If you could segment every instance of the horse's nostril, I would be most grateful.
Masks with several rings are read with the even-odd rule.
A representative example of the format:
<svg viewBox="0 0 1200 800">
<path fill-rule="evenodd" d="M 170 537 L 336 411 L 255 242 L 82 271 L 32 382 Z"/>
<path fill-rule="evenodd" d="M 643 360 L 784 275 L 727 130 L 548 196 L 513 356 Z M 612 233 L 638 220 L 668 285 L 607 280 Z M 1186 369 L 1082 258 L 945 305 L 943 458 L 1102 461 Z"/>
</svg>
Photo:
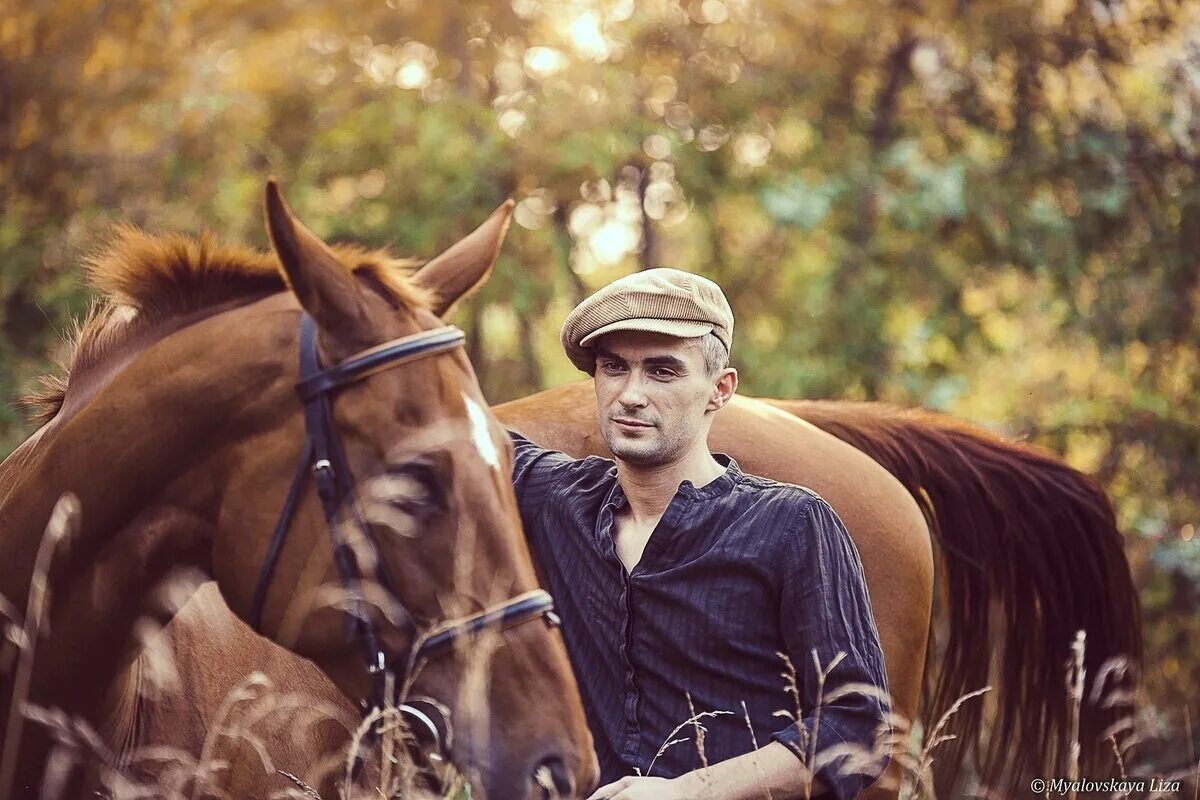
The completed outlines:
<svg viewBox="0 0 1200 800">
<path fill-rule="evenodd" d="M 535 791 L 533 797 L 543 800 L 566 800 L 575 796 L 575 790 L 573 778 L 561 757 L 552 756 L 543 759 L 537 763 L 532 772 L 533 784 L 541 791 Z"/>
</svg>

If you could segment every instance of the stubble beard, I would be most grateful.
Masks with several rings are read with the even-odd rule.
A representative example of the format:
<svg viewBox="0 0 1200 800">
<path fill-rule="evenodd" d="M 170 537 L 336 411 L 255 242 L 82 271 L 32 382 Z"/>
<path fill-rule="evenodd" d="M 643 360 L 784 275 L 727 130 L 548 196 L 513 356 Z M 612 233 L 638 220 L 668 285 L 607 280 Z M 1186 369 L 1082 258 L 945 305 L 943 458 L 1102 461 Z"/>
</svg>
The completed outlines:
<svg viewBox="0 0 1200 800">
<path fill-rule="evenodd" d="M 614 422 L 601 427 L 602 435 L 614 456 L 623 461 L 645 467 L 656 466 L 669 462 L 677 454 L 668 436 L 659 428 L 655 428 L 652 437 L 633 439 L 622 437 Z"/>
</svg>

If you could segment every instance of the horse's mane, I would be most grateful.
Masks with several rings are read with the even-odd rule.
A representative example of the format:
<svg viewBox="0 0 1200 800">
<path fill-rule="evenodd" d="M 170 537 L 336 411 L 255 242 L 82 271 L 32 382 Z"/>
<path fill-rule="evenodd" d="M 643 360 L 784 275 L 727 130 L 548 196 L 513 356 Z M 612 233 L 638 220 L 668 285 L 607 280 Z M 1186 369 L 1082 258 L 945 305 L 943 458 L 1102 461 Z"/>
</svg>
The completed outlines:
<svg viewBox="0 0 1200 800">
<path fill-rule="evenodd" d="M 120 224 L 102 248 L 83 262 L 88 283 L 99 295 L 81 321 L 76 321 L 66 339 L 66 354 L 56 371 L 40 377 L 40 387 L 21 398 L 34 422 L 42 425 L 58 415 L 72 382 L 104 363 L 111 354 L 130 342 L 133 336 L 230 303 L 248 302 L 287 288 L 286 278 L 276 256 L 244 246 L 220 243 L 209 232 L 196 237 L 179 234 L 150 234 L 131 224 Z M 385 251 L 340 244 L 331 249 L 346 268 L 362 278 L 394 304 L 414 308 L 430 306 L 429 293 L 406 278 L 417 262 L 393 258 Z"/>
</svg>

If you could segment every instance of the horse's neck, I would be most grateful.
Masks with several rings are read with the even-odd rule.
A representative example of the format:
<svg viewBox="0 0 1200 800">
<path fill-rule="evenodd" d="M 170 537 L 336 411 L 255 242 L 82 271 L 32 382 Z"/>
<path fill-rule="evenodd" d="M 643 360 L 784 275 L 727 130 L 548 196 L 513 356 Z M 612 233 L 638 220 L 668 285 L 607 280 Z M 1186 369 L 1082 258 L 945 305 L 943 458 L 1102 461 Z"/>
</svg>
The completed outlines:
<svg viewBox="0 0 1200 800">
<path fill-rule="evenodd" d="M 0 509 L 0 592 L 19 608 L 24 606 L 34 578 L 35 563 L 51 511 L 62 492 L 71 491 L 80 499 L 81 517 L 69 544 L 58 548 L 49 574 L 50 604 L 36 647 L 28 700 L 91 716 L 104 693 L 131 657 L 130 634 L 139 618 L 164 608 L 153 592 L 177 566 L 208 572 L 213 525 L 220 503 L 222 454 L 231 451 L 231 441 L 245 432 L 238 429 L 239 410 L 249 396 L 262 396 L 271 377 L 257 377 L 259 370 L 241 369 L 218 380 L 195 367 L 172 369 L 197 351 L 193 341 L 189 350 L 171 347 L 133 364 L 90 403 L 21 456 L 20 470 Z M 0 697 L 0 721 L 8 717 L 9 692 Z"/>
<path fill-rule="evenodd" d="M 6 556 L 0 563 L 0 592 L 19 606 L 23 605 L 34 577 L 35 564 L 54 505 L 63 493 L 74 492 L 80 502 L 79 524 L 69 543 L 58 548 L 51 569 L 51 588 L 56 590 L 54 608 L 61 608 L 65 600 L 58 587 L 75 588 L 82 573 L 106 567 L 114 573 L 122 569 L 116 551 L 134 549 L 121 554 L 141 561 L 151 557 L 156 541 L 141 541 L 140 532 L 155 533 L 156 526 L 139 524 L 139 519 L 157 514 L 188 514 L 200 505 L 177 485 L 192 447 L 203 448 L 191 427 L 142 407 L 135 397 L 127 412 L 90 420 L 86 414 L 77 417 L 29 459 L 0 510 L 0 547 Z M 164 422 L 164 435 L 152 432 L 157 420 Z"/>
</svg>

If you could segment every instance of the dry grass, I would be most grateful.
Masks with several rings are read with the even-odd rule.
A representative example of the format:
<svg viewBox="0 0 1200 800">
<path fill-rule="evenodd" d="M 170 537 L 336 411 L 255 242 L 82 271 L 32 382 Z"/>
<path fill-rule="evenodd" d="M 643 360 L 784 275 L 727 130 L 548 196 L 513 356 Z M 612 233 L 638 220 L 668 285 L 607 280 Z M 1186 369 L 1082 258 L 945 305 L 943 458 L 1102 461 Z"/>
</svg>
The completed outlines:
<svg viewBox="0 0 1200 800">
<path fill-rule="evenodd" d="M 60 497 L 53 510 L 38 550 L 23 622 L 19 623 L 15 617 L 15 608 L 6 602 L 6 607 L 11 609 L 12 629 L 20 630 L 18 635 L 9 634 L 18 649 L 16 673 L 12 682 L 12 696 L 10 708 L 19 709 L 25 705 L 29 693 L 36 647 L 45 623 L 50 591 L 48 577 L 55 553 L 62 542 L 67 541 L 77 532 L 79 519 L 79 501 L 73 494 L 67 493 Z M 17 766 L 17 758 L 23 734 L 25 715 L 21 713 L 11 713 L 5 723 L 5 747 L 0 762 L 0 797 L 10 797 Z"/>
<path fill-rule="evenodd" d="M 252 675 L 228 697 L 200 755 L 194 756 L 161 744 L 139 747 L 119 766 L 98 735 L 87 724 L 56 710 L 25 707 L 25 717 L 54 731 L 58 745 L 47 767 L 43 797 L 59 798 L 68 773 L 79 764 L 89 760 L 101 765 L 102 786 L 113 800 L 152 798 L 186 799 L 229 796 L 221 782 L 227 763 L 220 742 L 230 742 L 258 753 L 264 767 L 273 771 L 271 755 L 256 729 L 265 719 L 310 706 L 307 699 L 277 692 L 262 675 Z M 339 797 L 349 800 L 368 797 L 412 800 L 439 797 L 445 800 L 464 800 L 470 796 L 465 777 L 445 765 L 438 776 L 445 788 L 437 795 L 420 788 L 420 778 L 427 768 L 414 763 L 405 744 L 416 740 L 395 704 L 369 716 L 356 731 L 352 746 L 340 757 L 343 780 Z M 892 730 L 883 734 L 871 748 L 842 745 L 818 752 L 810 747 L 808 765 L 813 772 L 841 759 L 844 771 L 867 770 L 885 753 L 904 768 L 899 795 L 907 800 L 933 800 L 931 770 L 938 747 L 950 739 L 941 732 L 957 709 L 988 691 L 988 687 L 965 695 L 935 723 L 928 737 L 909 737 L 910 729 L 904 719 L 892 718 Z M 650 773 L 659 757 L 669 749 L 691 740 L 703 755 L 703 720 L 732 712 L 712 711 L 695 713 L 669 733 L 645 772 Z M 1114 762 L 1122 778 L 1149 777 L 1153 772 L 1124 764 L 1129 745 L 1120 741 L 1121 730 L 1108 735 L 1114 754 Z M 350 780 L 352 757 L 359 747 L 375 765 L 378 782 L 367 787 Z M 282 771 L 278 775 L 293 785 L 274 794 L 280 798 L 322 799 L 316 788 Z M 1200 783 L 1199 764 L 1155 778 L 1184 781 L 1194 795 Z M 152 762 L 159 766 L 152 781 L 137 777 L 140 767 Z M 368 729 L 374 723 L 381 734 L 373 745 L 366 742 Z M 982 787 L 971 792 L 975 797 L 997 796 Z M 1146 800 L 1175 796 L 1166 792 L 1150 792 Z M 832 702 L 833 693 L 819 700 L 823 705 Z M 834 673 L 829 665 L 822 669 L 827 678 Z M 1071 775 L 1072 764 L 1066 764 L 1063 777 Z M 679 735 L 690 728 L 696 733 L 691 737 Z M 465 682 L 479 685 L 479 675 Z"/>
<path fill-rule="evenodd" d="M 229 798 L 225 782 L 232 752 L 253 753 L 264 770 L 277 774 L 281 787 L 271 797 L 322 800 L 317 788 L 298 776 L 276 768 L 267 735 L 274 725 L 283 725 L 296 736 L 319 722 L 338 718 L 338 710 L 317 705 L 311 698 L 279 691 L 263 674 L 251 674 L 226 697 L 199 753 L 190 753 L 163 743 L 145 744 L 128 753 L 115 754 L 99 734 L 79 718 L 26 702 L 37 642 L 45 622 L 49 595 L 46 579 L 54 554 L 77 526 L 78 504 L 69 494 L 59 501 L 44 537 L 24 615 L 0 597 L 0 614 L 7 619 L 6 639 L 17 654 L 6 664 L 15 712 L 5 721 L 7 745 L 0 763 L 0 796 L 10 796 L 17 750 L 26 721 L 48 728 L 56 742 L 45 769 L 41 796 L 52 799 L 65 796 L 70 777 L 83 764 L 93 770 L 100 788 L 97 795 L 115 800 Z M 338 799 L 468 800 L 470 776 L 460 775 L 449 763 L 415 762 L 411 746 L 417 740 L 399 709 L 424 665 L 410 662 L 386 693 L 394 700 L 361 721 L 346 752 L 329 754 L 326 769 L 340 771 Z M 1180 781 L 1193 800 L 1200 798 L 1200 775 L 1187 708 L 1182 721 L 1188 741 L 1189 763 L 1167 774 L 1158 774 L 1133 758 L 1135 745 L 1152 737 L 1145 720 L 1134 714 L 1135 698 L 1117 688 L 1130 667 L 1118 658 L 1102 666 L 1085 696 L 1085 635 L 1077 634 L 1065 672 L 1065 686 L 1072 710 L 1068 756 L 1060 777 L 1079 778 L 1079 712 L 1084 702 L 1130 710 L 1104 734 L 1113 752 L 1113 767 L 1123 779 L 1150 778 Z M 931 776 L 938 748 L 953 737 L 943 733 L 954 714 L 992 689 L 983 687 L 959 698 L 928 731 L 894 714 L 869 747 L 843 745 L 816 752 L 815 736 L 804 744 L 809 775 L 840 761 L 842 771 L 869 770 L 885 755 L 900 765 L 902 776 L 896 789 L 904 800 L 934 800 Z M 487 749 L 487 709 L 491 662 L 500 637 L 492 631 L 460 644 L 456 656 L 464 660 L 458 706 L 477 725 L 453 734 L 468 737 L 473 748 Z M 842 653 L 823 666 L 812 653 L 818 678 L 816 707 L 804 714 L 794 665 L 783 655 L 781 696 L 790 698 L 791 709 L 776 714 L 794 721 L 811 715 L 813 732 L 819 731 L 822 709 L 851 693 L 881 694 L 876 686 L 834 683 Z M 666 750 L 692 740 L 702 764 L 706 764 L 704 719 L 735 713 L 732 709 L 696 712 L 688 695 L 690 716 L 669 733 L 645 771 L 648 775 Z M 466 556 L 455 566 L 459 585 L 470 585 Z M 352 778 L 355 755 L 361 752 L 368 766 L 357 781 Z M 311 602 L 342 604 L 349 600 L 332 592 Z M 742 711 L 756 751 L 759 743 L 744 704 Z M 973 787 L 972 797 L 998 797 L 986 787 Z M 436 794 L 422 787 L 431 775 L 442 788 Z M 1176 796 L 1161 790 L 1145 794 L 1142 800 Z M 467 612 L 448 603 L 449 617 Z M 157 669 L 170 673 L 172 665 L 168 658 Z M 544 786 L 552 791 L 548 775 L 540 776 Z M 457 552 L 469 554 L 473 548 L 463 545 Z M 763 797 L 773 800 L 764 786 Z"/>
</svg>

